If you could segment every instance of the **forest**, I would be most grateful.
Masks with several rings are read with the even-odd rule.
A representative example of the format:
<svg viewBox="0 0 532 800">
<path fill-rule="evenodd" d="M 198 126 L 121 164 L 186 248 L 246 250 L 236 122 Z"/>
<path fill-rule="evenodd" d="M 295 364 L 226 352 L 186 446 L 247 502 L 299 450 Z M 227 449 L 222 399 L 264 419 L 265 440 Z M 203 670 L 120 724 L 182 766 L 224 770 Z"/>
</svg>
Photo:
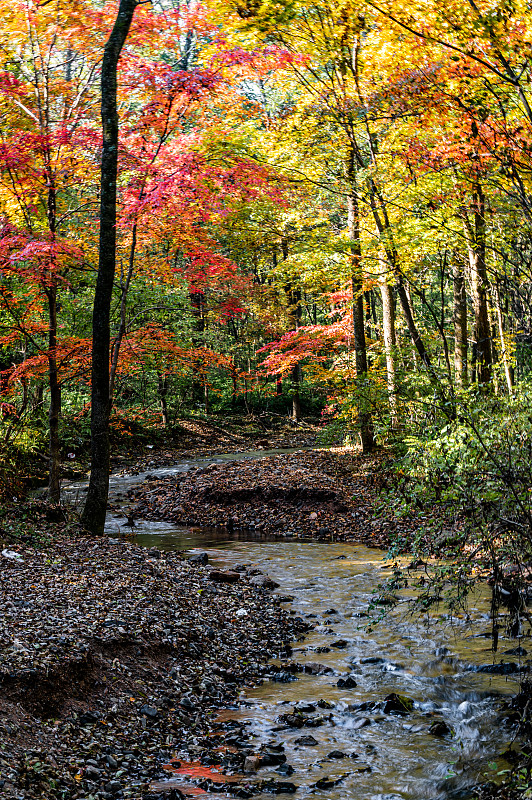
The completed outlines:
<svg viewBox="0 0 532 800">
<path fill-rule="evenodd" d="M 149 747 L 162 747 L 161 763 L 175 759 L 177 728 L 188 747 L 185 774 L 199 791 L 242 797 L 301 790 L 268 774 L 261 784 L 219 787 L 205 725 L 187 708 L 224 708 L 244 682 L 270 674 L 267 660 L 309 630 L 252 570 L 245 583 L 230 561 L 210 568 L 203 549 L 191 578 L 190 559 L 175 554 L 208 540 L 160 545 L 152 536 L 160 523 L 225 532 L 226 539 L 304 540 L 384 548 L 390 568 L 368 594 L 369 631 L 392 618 L 403 601 L 418 613 L 469 619 L 468 603 L 487 590 L 488 664 L 474 669 L 493 676 L 515 674 L 505 756 L 489 750 L 495 776 L 452 768 L 441 786 L 400 784 L 329 794 L 346 776 L 311 785 L 320 798 L 527 798 L 532 789 L 529 664 L 523 644 L 532 634 L 532 136 L 532 10 L 524 0 L 290 0 L 0 0 L 0 486 L 1 604 L 0 681 L 9 709 L 10 758 L 0 758 L 0 782 L 9 798 L 182 798 L 196 795 L 185 782 L 162 782 Z M 159 675 L 170 650 L 189 690 L 171 724 L 157 716 L 175 688 L 150 688 L 133 739 L 121 743 L 126 768 L 94 732 L 103 718 L 103 683 L 116 679 L 116 694 L 136 693 L 142 659 Z M 151 641 L 150 613 L 130 598 L 151 596 L 162 624 L 170 613 L 161 598 L 176 594 L 163 565 L 184 575 L 177 606 L 207 605 L 187 622 L 188 633 Z M 230 606 L 249 640 L 237 667 L 225 650 L 206 656 L 201 614 L 224 616 Z M 43 621 L 66 585 L 80 622 L 79 651 L 55 639 Z M 249 773 L 282 762 L 264 742 L 259 752 L 222 764 Z M 399 684 L 378 708 L 401 718 L 417 707 Z M 123 638 L 134 627 L 139 658 L 110 635 L 115 604 L 128 622 L 116 622 Z M 10 622 L 14 582 L 19 581 L 18 601 L 42 608 L 23 623 Z M 92 621 L 83 621 L 90 595 L 98 606 L 114 576 L 117 594 Z M 431 722 L 430 735 L 458 742 L 456 719 Z M 73 766 L 64 754 L 74 724 L 81 761 Z M 148 760 L 132 784 L 119 775 L 136 776 L 128 751 Z M 59 720 L 62 746 L 51 746 L 52 719 Z M 294 660 L 279 676 L 311 671 Z M 186 459 L 186 476 L 161 472 Z M 143 588 L 131 564 L 148 564 Z M 112 477 L 139 474 L 138 482 L 117 485 Z M 287 728 L 304 726 L 297 706 Z M 50 749 L 55 761 L 47 767 L 39 747 Z M 207 661 L 218 678 L 210 685 L 204 674 Z M 222 677 L 230 686 L 216 695 L 215 684 Z M 202 680 L 203 700 L 191 697 Z M 37 756 L 23 743 L 27 730 Z M 65 573 L 56 586 L 55 562 Z M 11 704 L 24 706 L 23 722 Z M 237 461 L 215 460 L 231 452 Z"/>
</svg>

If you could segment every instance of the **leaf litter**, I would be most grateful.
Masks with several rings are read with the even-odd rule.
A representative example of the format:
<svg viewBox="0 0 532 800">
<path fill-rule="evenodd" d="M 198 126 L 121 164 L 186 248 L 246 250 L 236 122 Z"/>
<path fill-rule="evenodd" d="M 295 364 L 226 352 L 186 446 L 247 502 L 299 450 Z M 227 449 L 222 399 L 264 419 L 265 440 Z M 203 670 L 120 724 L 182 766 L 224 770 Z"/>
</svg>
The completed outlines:
<svg viewBox="0 0 532 800">
<path fill-rule="evenodd" d="M 0 556 L 0 685 L 0 789 L 5 798 L 109 800 L 124 798 L 179 798 L 201 789 L 185 782 L 181 789 L 169 787 L 166 768 L 174 756 L 230 775 L 240 772 L 247 752 L 243 723 L 215 721 L 216 709 L 227 707 L 243 685 L 251 685 L 268 671 L 264 664 L 308 625 L 280 609 L 279 601 L 253 586 L 244 572 L 236 585 L 212 581 L 209 567 L 192 563 L 175 552 L 166 553 L 120 540 L 70 537 L 53 540 L 43 550 L 24 545 L 11 548 L 21 557 Z M 251 796 L 252 792 L 239 785 L 239 797 Z M 220 786 L 229 785 L 230 776 Z"/>
</svg>

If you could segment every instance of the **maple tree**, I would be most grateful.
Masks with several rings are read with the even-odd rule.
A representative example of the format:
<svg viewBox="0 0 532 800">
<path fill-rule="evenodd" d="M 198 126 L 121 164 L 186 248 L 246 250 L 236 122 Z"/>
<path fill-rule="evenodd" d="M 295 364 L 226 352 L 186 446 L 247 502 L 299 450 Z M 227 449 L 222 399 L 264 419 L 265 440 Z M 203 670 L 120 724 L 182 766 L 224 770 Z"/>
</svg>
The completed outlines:
<svg viewBox="0 0 532 800">
<path fill-rule="evenodd" d="M 168 9 L 137 8 L 117 66 L 117 109 L 121 119 L 117 153 L 116 244 L 103 248 L 107 257 L 116 252 L 116 273 L 108 283 L 109 327 L 102 330 L 100 361 L 90 361 L 94 325 L 89 319 L 98 259 L 101 126 L 98 114 L 102 57 L 117 5 L 64 7 L 58 2 L 7 8 L 1 95 L 1 269 L 2 401 L 29 419 L 43 398 L 50 398 L 50 497 L 59 497 L 61 438 L 61 390 L 74 414 L 87 413 L 90 391 L 100 393 L 103 431 L 113 403 L 119 415 L 136 405 L 160 408 L 159 417 L 169 427 L 181 404 L 209 412 L 218 405 L 278 404 L 298 421 L 312 391 L 317 402 L 344 412 L 360 433 L 365 449 L 431 414 L 452 422 L 467 391 L 511 393 L 528 372 L 529 355 L 530 128 L 528 10 L 503 4 L 358 2 L 344 4 L 224 2 Z M 25 26 L 32 36 L 10 40 L 12 30 Z M 5 417 L 6 435 L 13 436 L 17 415 Z M 106 502 L 99 503 L 100 528 Z"/>
</svg>

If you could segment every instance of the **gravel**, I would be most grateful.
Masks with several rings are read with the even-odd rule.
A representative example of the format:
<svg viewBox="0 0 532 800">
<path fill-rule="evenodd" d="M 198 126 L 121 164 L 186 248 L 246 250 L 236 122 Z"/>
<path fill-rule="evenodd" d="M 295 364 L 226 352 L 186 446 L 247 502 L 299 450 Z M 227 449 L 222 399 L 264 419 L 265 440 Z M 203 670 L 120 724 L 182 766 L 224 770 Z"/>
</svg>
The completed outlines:
<svg viewBox="0 0 532 800">
<path fill-rule="evenodd" d="M 245 572 L 235 584 L 212 582 L 209 567 L 191 563 L 176 553 L 164 553 L 114 539 L 61 538 L 42 550 L 21 546 L 10 548 L 18 557 L 0 556 L 0 685 L 0 790 L 6 798 L 100 799 L 156 797 L 149 785 L 167 775 L 162 768 L 175 754 L 199 761 L 212 758 L 213 741 L 223 745 L 226 729 L 215 720 L 216 709 L 226 707 L 242 686 L 256 682 L 267 669 L 262 665 L 307 626 L 279 608 L 279 601 L 252 586 Z M 242 767 L 247 753 L 222 749 L 216 761 L 229 770 Z"/>
</svg>

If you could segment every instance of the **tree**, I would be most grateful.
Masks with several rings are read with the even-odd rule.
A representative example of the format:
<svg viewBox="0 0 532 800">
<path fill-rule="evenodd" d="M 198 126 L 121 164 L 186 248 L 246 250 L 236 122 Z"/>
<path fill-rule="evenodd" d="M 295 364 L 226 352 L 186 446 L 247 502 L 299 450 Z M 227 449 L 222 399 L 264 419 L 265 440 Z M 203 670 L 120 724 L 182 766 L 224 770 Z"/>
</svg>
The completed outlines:
<svg viewBox="0 0 532 800">
<path fill-rule="evenodd" d="M 91 405 L 91 472 L 86 501 L 82 516 L 82 525 L 94 534 L 101 534 L 104 528 L 109 487 L 109 457 L 110 377 L 110 310 L 116 264 L 117 178 L 118 166 L 119 125 L 117 105 L 117 72 L 120 55 L 131 25 L 138 0 L 121 0 L 115 23 L 105 46 L 101 74 L 101 111 L 103 138 L 101 169 L 99 263 L 93 310 L 92 376 Z"/>
</svg>

